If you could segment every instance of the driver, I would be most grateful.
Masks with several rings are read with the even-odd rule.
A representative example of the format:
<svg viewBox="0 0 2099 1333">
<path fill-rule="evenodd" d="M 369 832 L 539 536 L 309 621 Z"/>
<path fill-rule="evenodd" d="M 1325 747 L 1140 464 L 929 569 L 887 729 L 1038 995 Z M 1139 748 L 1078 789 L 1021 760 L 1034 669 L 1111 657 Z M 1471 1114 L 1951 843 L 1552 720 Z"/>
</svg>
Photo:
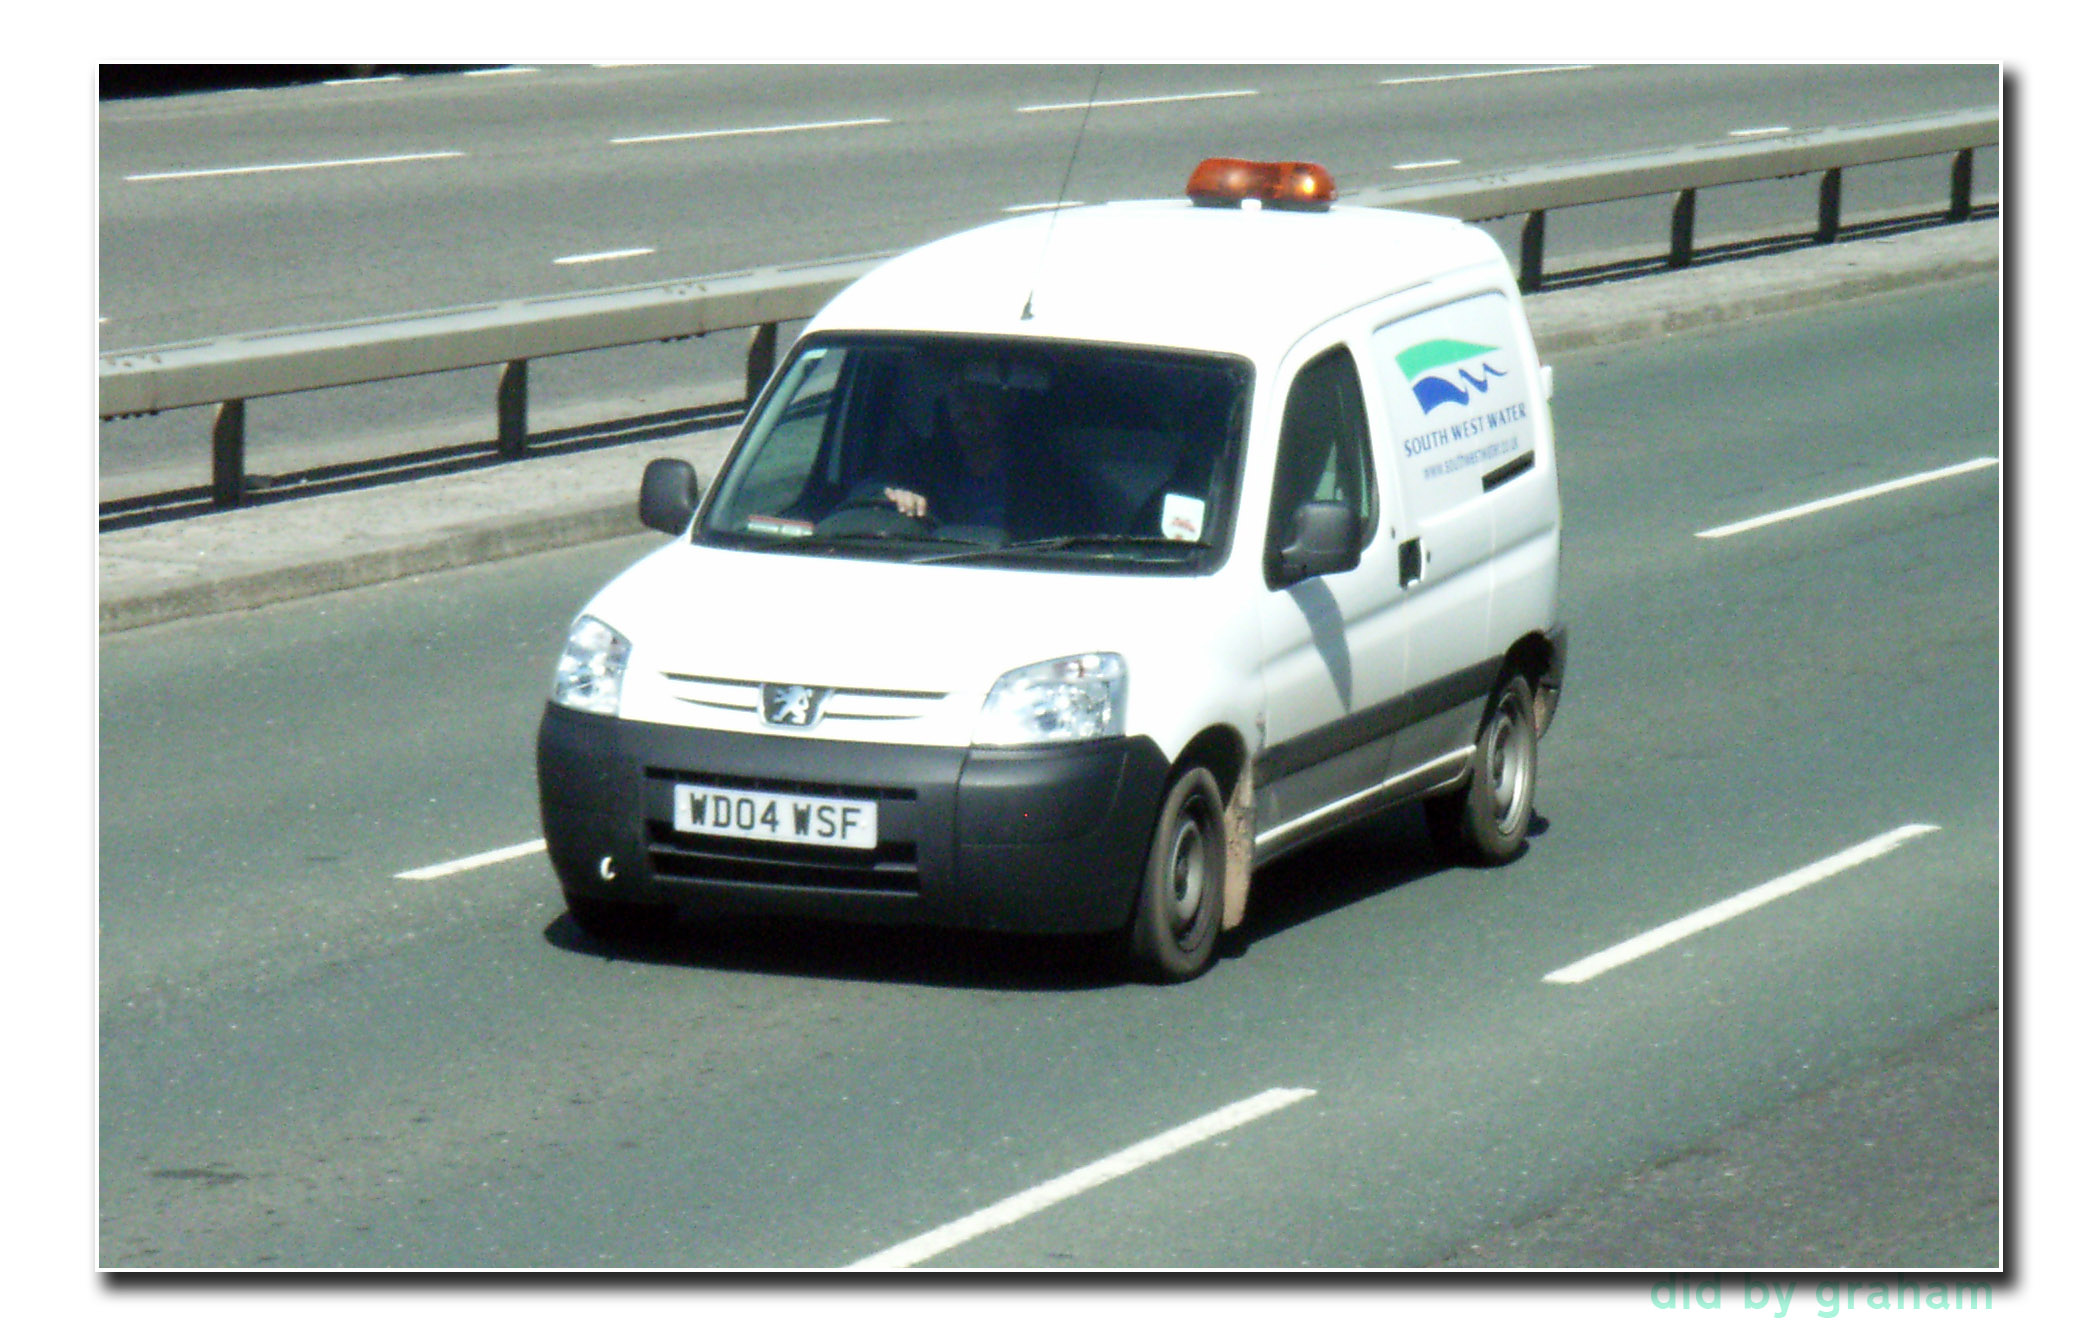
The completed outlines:
<svg viewBox="0 0 2099 1333">
<path fill-rule="evenodd" d="M 921 484 L 885 487 L 882 496 L 904 516 L 924 519 L 930 511 L 945 523 L 1005 528 L 1015 496 L 1012 413 L 1002 389 L 959 376 L 946 401 L 945 418 L 955 463 L 945 474 Z"/>
</svg>

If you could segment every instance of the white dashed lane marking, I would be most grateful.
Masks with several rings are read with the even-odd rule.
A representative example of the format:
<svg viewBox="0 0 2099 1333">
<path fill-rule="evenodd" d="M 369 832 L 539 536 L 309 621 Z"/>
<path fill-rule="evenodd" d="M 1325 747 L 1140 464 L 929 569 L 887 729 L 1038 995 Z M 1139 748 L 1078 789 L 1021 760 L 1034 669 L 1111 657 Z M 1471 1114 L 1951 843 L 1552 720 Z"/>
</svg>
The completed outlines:
<svg viewBox="0 0 2099 1333">
<path fill-rule="evenodd" d="M 1752 889 L 1743 892 L 1686 915 L 1546 975 L 1542 980 L 1554 984 L 1578 984 L 1764 905 L 1888 853 L 1915 838 L 1938 830 L 1936 825 L 1910 823 Z"/>
<path fill-rule="evenodd" d="M 1016 108 L 1016 114 L 1032 114 L 1065 111 L 1083 111 L 1110 108 L 1258 96 L 1258 90 L 1236 89 L 1204 92 L 1102 100 L 1033 105 Z"/>
<path fill-rule="evenodd" d="M 542 838 L 438 864 L 396 873 L 395 878 L 407 880 L 430 880 L 546 851 L 546 844 Z"/>
<path fill-rule="evenodd" d="M 1708 539 L 1722 538 L 1996 465 L 1998 460 L 1992 457 L 1979 457 L 1965 462 L 1904 477 L 1698 532 L 1697 537 Z"/>
<path fill-rule="evenodd" d="M 656 253 L 655 247 L 633 247 L 630 248 L 557 257 L 552 262 L 556 264 L 567 265 L 592 263 L 644 256 Z"/>
<path fill-rule="evenodd" d="M 447 150 L 441 151 L 399 154 L 357 158 L 180 170 L 133 174 L 123 178 L 130 182 L 140 182 L 370 166 L 449 159 L 466 156 L 462 151 Z"/>
<path fill-rule="evenodd" d="M 1153 1137 L 850 1265 L 857 1269 L 892 1269 L 909 1267 L 987 1233 L 1012 1224 L 1064 1200 L 1125 1175 L 1168 1156 L 1317 1094 L 1314 1088 L 1275 1088 L 1229 1105 Z"/>
<path fill-rule="evenodd" d="M 784 134 L 892 124 L 891 119 L 884 117 L 862 118 L 789 124 L 680 131 L 619 137 L 607 141 L 613 145 L 633 145 L 746 136 Z"/>
</svg>

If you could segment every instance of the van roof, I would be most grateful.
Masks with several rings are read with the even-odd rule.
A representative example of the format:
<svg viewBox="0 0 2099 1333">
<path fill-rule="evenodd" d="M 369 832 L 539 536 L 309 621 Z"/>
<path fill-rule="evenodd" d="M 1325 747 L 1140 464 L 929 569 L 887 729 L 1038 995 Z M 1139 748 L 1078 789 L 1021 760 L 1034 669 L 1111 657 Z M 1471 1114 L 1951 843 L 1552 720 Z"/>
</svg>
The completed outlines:
<svg viewBox="0 0 2099 1333">
<path fill-rule="evenodd" d="M 1233 352 L 1270 364 L 1308 330 L 1342 312 L 1456 270 L 1491 264 L 1507 274 L 1507 262 L 1489 236 L 1452 218 L 1339 205 L 1324 211 L 1198 206 L 1184 199 L 1077 207 L 1002 221 L 935 241 L 890 260 L 840 293 L 810 324 L 810 331 L 851 329 L 930 331 L 1097 341 Z"/>
</svg>

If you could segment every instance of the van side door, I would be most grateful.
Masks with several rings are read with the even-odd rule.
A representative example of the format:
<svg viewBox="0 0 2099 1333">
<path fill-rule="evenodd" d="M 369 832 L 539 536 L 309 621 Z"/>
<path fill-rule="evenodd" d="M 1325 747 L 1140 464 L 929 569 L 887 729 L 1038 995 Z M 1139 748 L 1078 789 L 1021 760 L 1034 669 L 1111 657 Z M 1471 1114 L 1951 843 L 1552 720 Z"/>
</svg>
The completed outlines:
<svg viewBox="0 0 2099 1333">
<path fill-rule="evenodd" d="M 1263 857 L 1319 829 L 1385 776 L 1392 740 L 1379 718 L 1402 689 L 1405 661 L 1393 538 L 1383 516 L 1390 503 L 1383 474 L 1375 459 L 1358 357 L 1347 342 L 1337 340 L 1303 360 L 1291 377 L 1280 421 L 1275 475 L 1265 530 L 1264 579 L 1259 616 L 1266 715 L 1265 745 L 1256 762 L 1256 848 Z M 1285 558 L 1308 507 L 1328 518 L 1343 506 L 1354 516 L 1356 559 L 1346 568 L 1296 577 Z"/>
<path fill-rule="evenodd" d="M 1504 541 L 1496 516 L 1507 493 L 1530 489 L 1539 460 L 1531 345 L 1513 300 L 1503 291 L 1474 289 L 1378 324 L 1370 338 L 1373 357 L 1372 394 L 1392 441 L 1398 536 L 1396 579 L 1404 589 L 1408 650 L 1409 723 L 1394 747 L 1395 775 L 1443 763 L 1472 743 L 1484 697 L 1494 686 L 1508 642 L 1496 639 L 1495 606 Z"/>
</svg>

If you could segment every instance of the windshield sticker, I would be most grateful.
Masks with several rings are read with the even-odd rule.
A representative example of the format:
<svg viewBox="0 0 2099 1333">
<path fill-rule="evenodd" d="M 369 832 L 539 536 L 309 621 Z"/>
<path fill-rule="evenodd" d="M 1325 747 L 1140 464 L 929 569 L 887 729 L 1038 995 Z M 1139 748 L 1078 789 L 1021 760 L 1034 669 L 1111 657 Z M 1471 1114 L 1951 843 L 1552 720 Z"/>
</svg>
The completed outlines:
<svg viewBox="0 0 2099 1333">
<path fill-rule="evenodd" d="M 1507 372 L 1492 365 L 1484 358 L 1499 351 L 1497 347 L 1448 338 L 1438 338 L 1416 344 L 1400 352 L 1396 359 L 1401 373 L 1406 378 L 1424 414 L 1444 404 L 1468 405 L 1472 393 L 1487 391 L 1494 378 L 1504 377 Z M 1447 371 L 1454 379 L 1431 371 Z"/>
<path fill-rule="evenodd" d="M 775 517 L 763 515 L 752 515 L 745 522 L 745 531 L 768 535 L 798 537 L 807 537 L 813 535 L 815 525 L 810 521 Z"/>
<path fill-rule="evenodd" d="M 1169 492 L 1163 498 L 1161 513 L 1161 532 L 1168 539 L 1191 542 L 1200 540 L 1206 508 L 1204 501 L 1198 498 Z"/>
</svg>

